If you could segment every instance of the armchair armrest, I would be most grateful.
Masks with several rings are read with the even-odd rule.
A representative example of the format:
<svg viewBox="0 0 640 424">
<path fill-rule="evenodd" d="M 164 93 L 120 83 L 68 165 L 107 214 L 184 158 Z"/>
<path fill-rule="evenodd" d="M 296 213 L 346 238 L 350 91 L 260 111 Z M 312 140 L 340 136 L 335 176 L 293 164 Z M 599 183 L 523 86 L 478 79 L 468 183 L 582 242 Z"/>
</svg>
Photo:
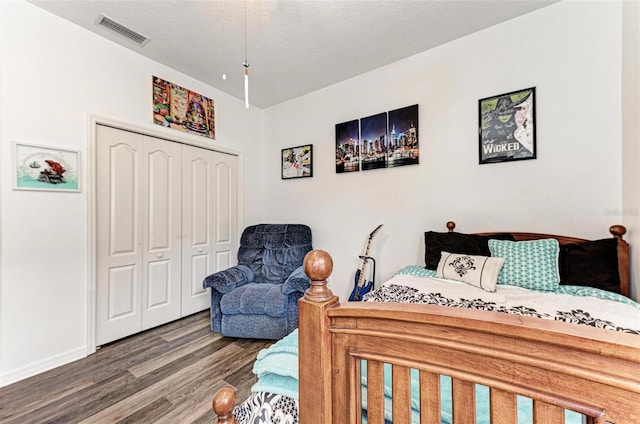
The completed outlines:
<svg viewBox="0 0 640 424">
<path fill-rule="evenodd" d="M 304 293 L 304 292 L 310 285 L 310 280 L 304 271 L 304 267 L 300 266 L 293 271 L 285 281 L 283 284 L 282 290 L 283 294 L 287 295 L 297 291 Z"/>
<path fill-rule="evenodd" d="M 203 287 L 206 288 L 210 287 L 222 294 L 227 293 L 238 287 L 253 281 L 255 275 L 249 267 L 242 265 L 237 265 L 230 268 L 217 272 L 206 277 L 203 282 Z"/>
</svg>

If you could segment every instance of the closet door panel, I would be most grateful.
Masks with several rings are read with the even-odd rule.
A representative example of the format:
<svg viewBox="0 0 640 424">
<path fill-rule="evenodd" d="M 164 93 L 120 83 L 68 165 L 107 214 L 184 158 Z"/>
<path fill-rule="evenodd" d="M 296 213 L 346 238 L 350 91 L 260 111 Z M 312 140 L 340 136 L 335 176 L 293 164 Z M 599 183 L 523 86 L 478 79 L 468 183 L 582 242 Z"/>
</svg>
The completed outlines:
<svg viewBox="0 0 640 424">
<path fill-rule="evenodd" d="M 171 285 L 171 266 L 170 261 L 166 260 L 160 261 L 149 262 L 147 269 L 147 276 L 148 280 L 146 306 L 147 310 L 152 310 L 169 305 L 176 296 L 172 294 Z"/>
<path fill-rule="evenodd" d="M 202 281 L 208 275 L 222 269 L 217 261 L 219 240 L 237 245 L 237 228 L 232 228 L 232 222 L 237 227 L 237 219 L 228 218 L 229 209 L 237 211 L 237 206 L 230 208 L 225 203 L 237 198 L 237 165 L 232 169 L 224 163 L 227 157 L 237 159 L 236 157 L 190 146 L 183 146 L 183 232 L 185 236 L 183 242 L 183 275 L 182 312 L 183 316 L 209 308 L 210 299 L 208 291 L 202 288 Z M 224 260 L 224 269 L 230 265 L 229 260 Z M 221 188 L 226 191 L 220 196 Z M 235 181 L 235 187 L 229 181 Z M 228 193 L 232 188 L 235 193 Z M 224 180 L 223 187 L 219 185 Z"/>
<path fill-rule="evenodd" d="M 183 315 L 188 315 L 208 308 L 210 304 L 209 291 L 202 288 L 202 282 L 206 276 L 210 274 L 211 254 L 195 254 L 191 256 L 191 264 L 188 270 L 190 277 L 188 280 L 184 280 L 183 297 L 186 297 L 183 303 Z"/>
<path fill-rule="evenodd" d="M 232 233 L 231 212 L 230 207 L 234 189 L 233 187 L 232 168 L 228 163 L 223 161 L 216 164 L 216 236 L 216 243 L 229 243 L 231 240 Z M 220 160 L 225 160 L 223 156 Z"/>
<path fill-rule="evenodd" d="M 216 263 L 219 271 L 228 268 L 232 266 L 232 257 L 231 252 L 227 251 L 221 251 L 223 252 L 218 252 L 216 255 Z"/>
<path fill-rule="evenodd" d="M 139 135 L 102 126 L 97 126 L 97 181 L 96 212 L 97 216 L 96 275 L 96 343 L 100 345 L 134 333 L 141 330 L 141 309 L 142 271 L 141 258 L 142 228 L 140 224 L 140 205 L 137 198 L 140 184 L 139 177 L 142 152 L 142 141 Z"/>
<path fill-rule="evenodd" d="M 144 211 L 143 252 L 142 328 L 147 329 L 177 319 L 181 316 L 181 207 L 181 149 L 179 144 L 151 137 L 143 136 L 144 159 L 142 174 L 142 182 L 146 188 L 142 193 L 142 203 Z"/>
<path fill-rule="evenodd" d="M 236 262 L 237 254 L 239 233 L 237 216 L 238 212 L 237 206 L 238 202 L 237 194 L 238 190 L 238 157 L 215 152 L 216 160 L 216 188 L 215 192 L 216 198 L 216 236 L 214 248 L 216 259 L 216 271 L 227 268 Z"/>
<path fill-rule="evenodd" d="M 208 291 L 202 288 L 202 280 L 213 271 L 212 245 L 215 235 L 212 217 L 214 210 L 214 202 L 213 165 L 211 158 L 210 151 L 189 146 L 183 146 L 183 231 L 184 237 L 183 241 L 182 312 L 183 316 L 208 308 L 210 301 Z"/>
<path fill-rule="evenodd" d="M 185 176 L 190 179 L 184 189 L 187 190 L 188 199 L 185 199 L 187 209 L 188 208 L 190 220 L 188 227 L 189 236 L 193 247 L 201 247 L 210 245 L 212 232 L 210 216 L 212 212 L 212 197 L 211 165 L 206 159 L 206 151 L 199 151 L 195 152 L 191 151 L 192 154 L 198 155 L 188 164 L 189 168 L 185 170 Z M 186 175 L 187 171 L 190 175 Z"/>
<path fill-rule="evenodd" d="M 136 302 L 139 297 L 136 292 L 139 282 L 136 276 L 137 266 L 121 266 L 119 267 L 112 267 L 109 271 L 109 276 L 107 282 L 107 293 L 106 297 L 108 306 L 107 319 L 112 320 L 134 316 L 138 310 Z"/>
</svg>

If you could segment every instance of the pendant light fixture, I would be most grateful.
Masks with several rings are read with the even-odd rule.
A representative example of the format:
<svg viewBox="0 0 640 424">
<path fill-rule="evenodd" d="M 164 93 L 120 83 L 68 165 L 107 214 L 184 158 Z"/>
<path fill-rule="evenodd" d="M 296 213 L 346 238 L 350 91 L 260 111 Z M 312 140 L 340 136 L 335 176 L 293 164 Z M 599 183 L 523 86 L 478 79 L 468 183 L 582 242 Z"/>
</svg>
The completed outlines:
<svg viewBox="0 0 640 424">
<path fill-rule="evenodd" d="M 244 36 L 245 40 L 245 44 L 244 48 L 245 58 L 243 63 L 244 71 L 244 94 L 245 108 L 249 110 L 249 84 L 248 67 L 249 69 L 248 57 L 247 26 L 247 0 L 244 0 L 244 26 L 245 32 Z"/>
</svg>

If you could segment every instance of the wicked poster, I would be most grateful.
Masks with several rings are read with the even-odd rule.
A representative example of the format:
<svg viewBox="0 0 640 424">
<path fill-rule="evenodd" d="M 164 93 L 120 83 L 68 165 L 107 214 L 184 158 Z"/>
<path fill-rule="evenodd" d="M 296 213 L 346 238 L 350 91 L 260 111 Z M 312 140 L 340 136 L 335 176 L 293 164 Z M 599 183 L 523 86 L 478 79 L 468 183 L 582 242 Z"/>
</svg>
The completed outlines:
<svg viewBox="0 0 640 424">
<path fill-rule="evenodd" d="M 529 159 L 536 159 L 535 110 L 535 87 L 503 94 L 479 100 L 479 164 Z"/>
</svg>

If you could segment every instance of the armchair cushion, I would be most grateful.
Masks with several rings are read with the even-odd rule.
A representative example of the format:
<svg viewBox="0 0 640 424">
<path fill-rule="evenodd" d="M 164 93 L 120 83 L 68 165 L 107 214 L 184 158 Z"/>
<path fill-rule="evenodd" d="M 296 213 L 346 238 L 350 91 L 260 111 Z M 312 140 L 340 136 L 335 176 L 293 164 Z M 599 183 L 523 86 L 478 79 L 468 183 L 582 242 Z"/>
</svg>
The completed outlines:
<svg viewBox="0 0 640 424">
<path fill-rule="evenodd" d="M 278 285 L 261 283 L 251 283 L 242 286 L 236 289 L 222 297 L 220 305 L 221 311 L 223 315 L 243 314 L 244 315 L 267 315 L 273 317 L 281 317 L 284 315 L 287 302 L 287 298 L 282 292 L 282 285 Z"/>
<path fill-rule="evenodd" d="M 306 274 L 303 266 L 300 266 L 292 272 L 284 283 L 282 288 L 282 292 L 286 295 L 298 291 L 303 293 L 310 285 L 310 279 Z"/>
<path fill-rule="evenodd" d="M 241 237 L 238 255 L 238 263 L 248 265 L 255 274 L 255 281 L 276 284 L 280 284 L 284 282 L 291 272 L 301 265 L 305 255 L 311 248 L 311 230 L 307 226 L 299 224 L 260 224 L 246 228 Z"/>
<path fill-rule="evenodd" d="M 222 271 L 217 272 L 206 277 L 203 283 L 204 288 L 210 287 L 223 294 L 228 293 L 238 287 L 249 283 L 254 280 L 254 273 L 250 268 L 244 265 L 237 265 Z"/>
</svg>

